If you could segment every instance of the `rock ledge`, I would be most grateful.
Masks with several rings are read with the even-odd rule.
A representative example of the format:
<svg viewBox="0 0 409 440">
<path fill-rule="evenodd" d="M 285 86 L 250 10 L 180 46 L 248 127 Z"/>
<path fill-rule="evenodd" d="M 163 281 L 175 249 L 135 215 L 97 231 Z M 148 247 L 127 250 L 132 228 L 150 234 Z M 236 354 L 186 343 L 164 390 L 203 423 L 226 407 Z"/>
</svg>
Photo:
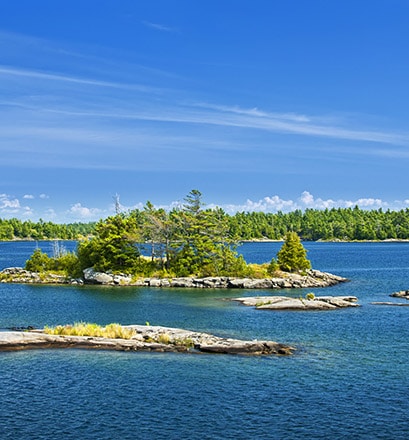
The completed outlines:
<svg viewBox="0 0 409 440">
<path fill-rule="evenodd" d="M 281 296 L 265 296 L 261 297 L 252 297 L 234 298 L 233 301 L 237 301 L 247 306 L 252 306 L 258 309 L 271 310 L 332 310 L 349 307 L 357 307 L 357 298 L 353 296 L 341 296 L 337 297 L 333 296 L 322 296 L 311 299 L 299 298 L 293 298 Z"/>
<path fill-rule="evenodd" d="M 128 275 L 124 274 L 117 274 L 98 272 L 92 268 L 84 269 L 84 279 L 69 279 L 60 275 L 31 272 L 21 268 L 14 267 L 3 269 L 0 273 L 0 282 L 9 283 L 54 284 L 92 284 L 116 286 L 131 286 L 165 288 L 173 287 L 180 288 L 221 288 L 260 289 L 305 288 L 316 288 L 333 286 L 339 283 L 348 281 L 347 279 L 336 275 L 316 270 L 308 270 L 305 275 L 291 273 L 287 273 L 281 277 L 276 277 L 259 279 L 249 278 L 227 277 L 207 277 L 203 278 L 191 277 L 167 278 L 143 278 L 135 279 Z"/>
<path fill-rule="evenodd" d="M 130 339 L 113 339 L 85 336 L 59 336 L 46 334 L 42 330 L 20 331 L 10 331 L 0 332 L 0 351 L 8 351 L 28 349 L 51 348 L 80 348 L 110 350 L 129 351 L 171 352 L 232 354 L 249 355 L 289 355 L 296 351 L 294 347 L 272 341 L 248 341 L 219 337 L 209 334 L 180 329 L 155 326 L 129 325 L 124 327 L 135 329 L 135 336 Z"/>
</svg>

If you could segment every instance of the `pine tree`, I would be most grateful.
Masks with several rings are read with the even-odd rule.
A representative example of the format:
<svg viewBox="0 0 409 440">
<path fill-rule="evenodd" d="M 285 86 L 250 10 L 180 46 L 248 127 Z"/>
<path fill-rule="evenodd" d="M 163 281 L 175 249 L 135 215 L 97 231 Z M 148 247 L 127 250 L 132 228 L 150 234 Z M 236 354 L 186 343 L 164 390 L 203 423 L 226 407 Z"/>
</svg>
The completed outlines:
<svg viewBox="0 0 409 440">
<path fill-rule="evenodd" d="M 291 272 L 303 271 L 311 268 L 311 263 L 306 257 L 306 250 L 302 244 L 298 235 L 296 232 L 287 232 L 284 243 L 277 255 L 277 262 L 281 270 Z"/>
</svg>

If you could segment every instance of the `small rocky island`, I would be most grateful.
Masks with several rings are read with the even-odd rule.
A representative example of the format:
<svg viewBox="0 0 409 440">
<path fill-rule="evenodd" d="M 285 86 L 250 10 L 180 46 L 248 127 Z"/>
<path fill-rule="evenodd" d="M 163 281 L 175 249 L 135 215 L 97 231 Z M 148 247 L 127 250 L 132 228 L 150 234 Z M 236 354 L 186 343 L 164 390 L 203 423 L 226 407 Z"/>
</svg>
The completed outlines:
<svg viewBox="0 0 409 440">
<path fill-rule="evenodd" d="M 253 289 L 277 289 L 300 288 L 312 288 L 329 287 L 348 280 L 342 277 L 318 270 L 308 269 L 303 274 L 295 273 L 283 273 L 282 277 L 260 278 L 216 277 L 206 277 L 202 278 L 192 277 L 158 278 L 151 278 L 145 277 L 137 278 L 124 274 L 118 274 L 99 272 L 91 268 L 85 269 L 83 278 L 72 279 L 64 276 L 50 273 L 44 273 L 32 272 L 19 267 L 12 267 L 0 270 L 0 282 L 7 283 L 52 284 L 72 284 L 76 285 L 91 284 L 114 286 L 160 287 L 167 288 L 230 288 Z"/>
<path fill-rule="evenodd" d="M 241 298 L 234 298 L 233 301 L 241 302 L 243 305 L 255 307 L 256 309 L 267 310 L 333 310 L 350 307 L 357 307 L 357 297 L 353 296 L 321 296 L 315 297 L 315 294 L 308 298 L 308 293 L 306 298 L 294 298 L 282 296 L 245 297 Z"/>
<path fill-rule="evenodd" d="M 260 341 L 256 340 L 250 341 L 219 337 L 210 334 L 180 329 L 157 326 L 130 325 L 122 327 L 132 330 L 132 337 L 128 339 L 85 336 L 72 336 L 48 334 L 43 330 L 15 331 L 6 331 L 0 332 L 0 351 L 10 351 L 28 349 L 74 348 L 108 350 L 127 351 L 162 352 L 207 353 L 246 355 L 289 355 L 296 351 L 294 347 L 272 341 Z"/>
<path fill-rule="evenodd" d="M 395 292 L 389 295 L 391 297 L 395 298 L 399 298 L 409 300 L 409 290 L 404 290 L 396 292 Z M 409 303 L 397 302 L 388 302 L 384 301 L 386 302 L 374 302 L 371 304 L 376 305 L 399 306 L 409 307 Z"/>
</svg>

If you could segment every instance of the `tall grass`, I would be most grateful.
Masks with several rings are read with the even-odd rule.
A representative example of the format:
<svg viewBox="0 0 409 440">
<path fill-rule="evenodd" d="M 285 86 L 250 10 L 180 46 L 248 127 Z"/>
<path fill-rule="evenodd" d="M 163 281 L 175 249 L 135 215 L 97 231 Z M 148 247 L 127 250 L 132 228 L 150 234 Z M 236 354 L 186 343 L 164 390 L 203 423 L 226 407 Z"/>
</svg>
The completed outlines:
<svg viewBox="0 0 409 440">
<path fill-rule="evenodd" d="M 78 336 L 84 336 L 101 337 L 113 339 L 131 339 L 135 334 L 135 330 L 128 328 L 123 328 L 120 324 L 114 323 L 109 324 L 104 327 L 94 323 L 79 322 L 70 325 L 51 327 L 46 326 L 43 331 L 47 334 L 55 335 Z"/>
</svg>

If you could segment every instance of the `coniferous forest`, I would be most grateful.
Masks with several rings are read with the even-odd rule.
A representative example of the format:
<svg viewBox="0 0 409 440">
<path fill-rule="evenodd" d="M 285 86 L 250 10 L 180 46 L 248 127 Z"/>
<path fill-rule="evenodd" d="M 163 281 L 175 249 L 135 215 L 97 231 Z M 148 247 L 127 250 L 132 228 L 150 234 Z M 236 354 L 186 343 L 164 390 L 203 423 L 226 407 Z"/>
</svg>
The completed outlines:
<svg viewBox="0 0 409 440">
<path fill-rule="evenodd" d="M 345 241 L 366 240 L 409 239 L 409 208 L 400 211 L 382 210 L 363 210 L 356 206 L 352 208 L 336 208 L 323 210 L 309 209 L 304 211 L 298 210 L 288 213 L 240 212 L 233 215 L 229 215 L 219 208 L 211 210 L 217 213 L 218 218 L 222 218 L 227 228 L 229 237 L 235 240 L 282 240 L 288 232 L 292 231 L 297 233 L 302 240 L 341 240 Z M 80 239 L 91 235 L 95 232 L 96 222 L 82 223 L 58 224 L 41 220 L 37 221 L 13 219 L 0 219 L 0 240 L 36 240 L 59 239 L 63 240 Z M 167 217 L 175 218 L 182 212 L 177 209 L 167 212 L 156 208 L 148 201 L 144 210 L 134 210 L 122 215 L 133 218 L 138 229 L 148 228 L 147 216 L 154 222 L 155 215 L 160 217 L 162 222 Z"/>
</svg>

